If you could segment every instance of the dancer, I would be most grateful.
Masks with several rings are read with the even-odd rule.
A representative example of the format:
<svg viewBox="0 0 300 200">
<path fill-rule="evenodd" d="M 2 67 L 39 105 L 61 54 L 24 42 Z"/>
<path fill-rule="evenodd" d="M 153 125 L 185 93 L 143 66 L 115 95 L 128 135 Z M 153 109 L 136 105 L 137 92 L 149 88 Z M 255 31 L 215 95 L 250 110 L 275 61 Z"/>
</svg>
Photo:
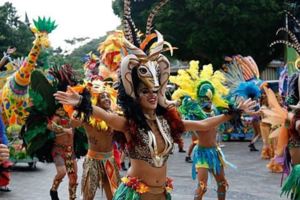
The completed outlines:
<svg viewBox="0 0 300 200">
<path fill-rule="evenodd" d="M 32 101 L 32 105 L 29 110 L 30 115 L 26 118 L 26 123 L 23 129 L 22 135 L 26 145 L 28 154 L 35 156 L 41 161 L 55 162 L 56 172 L 50 191 L 51 200 L 55 200 L 59 199 L 57 190 L 61 182 L 67 173 L 69 180 L 69 199 L 76 199 L 77 177 L 77 167 L 76 158 L 86 154 L 86 152 L 83 146 L 86 144 L 85 139 L 81 133 L 71 127 L 71 120 L 61 104 L 58 104 L 53 97 L 53 94 L 57 89 L 62 90 L 66 90 L 66 86 L 69 85 L 73 86 L 77 85 L 77 81 L 75 78 L 71 65 L 62 65 L 64 66 L 50 68 L 49 75 L 53 77 L 53 85 L 51 85 L 44 75 L 39 71 L 34 71 L 31 76 L 31 87 L 30 94 Z"/>
<path fill-rule="evenodd" d="M 286 163 L 284 171 L 289 174 L 283 185 L 281 195 L 283 194 L 294 200 L 300 200 L 300 187 L 299 183 L 300 177 L 300 148 L 300 136 L 299 138 L 300 130 L 300 120 L 299 122 L 300 105 L 299 86 L 300 82 L 299 73 L 295 73 L 290 79 L 289 84 L 288 96 L 287 101 L 291 104 L 289 104 L 292 111 L 289 112 L 285 109 L 280 106 L 276 99 L 275 95 L 271 91 L 267 91 L 268 101 L 274 103 L 272 104 L 276 106 L 271 106 L 270 109 L 262 110 L 266 116 L 266 120 L 272 122 L 273 125 L 282 124 L 282 125 L 278 143 L 281 143 L 281 146 L 284 146 L 284 142 L 287 149 L 286 153 L 289 153 L 284 157 L 286 158 L 285 163 Z M 290 172 L 290 167 L 293 169 Z M 285 131 L 288 134 L 284 134 Z"/>
<path fill-rule="evenodd" d="M 69 199 L 71 200 L 76 199 L 77 175 L 77 164 L 74 149 L 73 143 L 74 135 L 72 128 L 70 125 L 70 120 L 67 115 L 63 108 L 64 107 L 59 107 L 56 111 L 54 115 L 48 125 L 48 129 L 52 131 L 56 134 L 55 141 L 53 146 L 52 153 L 53 158 L 57 173 L 54 178 L 50 193 L 52 200 L 58 200 L 58 195 L 57 190 L 61 182 L 67 173 L 68 174 L 69 180 Z"/>
<path fill-rule="evenodd" d="M 154 52 L 150 51 L 148 58 L 155 55 L 158 64 L 156 69 L 160 69 L 160 77 L 156 72 L 154 66 L 150 60 L 142 65 L 138 64 L 141 56 L 145 58 L 146 54 L 142 51 L 130 43 L 127 44 L 133 52 L 140 53 L 135 55 L 131 54 L 123 58 L 121 65 L 121 75 L 122 79 L 119 86 L 119 92 L 118 101 L 124 112 L 124 117 L 109 113 L 99 107 L 92 106 L 88 98 L 79 94 L 70 87 L 68 92 L 57 92 L 55 95 L 56 99 L 63 104 L 67 104 L 75 106 L 79 111 L 83 111 L 86 120 L 91 115 L 104 121 L 115 130 L 123 132 L 125 136 L 129 154 L 131 161 L 131 166 L 127 172 L 127 176 L 122 179 L 122 183 L 115 194 L 113 199 L 121 199 L 128 195 L 126 199 L 170 199 L 169 192 L 172 186 L 170 180 L 166 180 L 166 162 L 173 146 L 173 141 L 178 139 L 183 131 L 197 131 L 204 132 L 213 130 L 220 124 L 231 119 L 234 116 L 238 116 L 241 110 L 249 111 L 253 103 L 249 100 L 240 103 L 237 111 L 233 110 L 224 116 L 224 114 L 201 121 L 182 121 L 179 116 L 174 107 L 168 105 L 164 96 L 164 92 L 169 75 L 169 63 L 167 59 L 159 53 L 162 49 L 163 41 L 160 33 L 156 31 L 157 46 L 153 46 Z M 149 69 L 153 69 L 154 74 L 147 73 Z M 157 78 L 160 79 L 161 85 L 156 82 Z M 82 116 L 80 112 L 78 116 Z"/>
<path fill-rule="evenodd" d="M 190 64 L 190 68 L 184 71 L 180 71 L 176 77 L 171 77 L 170 80 L 179 86 L 178 90 L 174 92 L 173 97 L 176 99 L 182 95 L 189 95 L 184 97 L 183 102 L 179 109 L 185 118 L 196 120 L 201 120 L 218 115 L 215 107 L 224 108 L 229 107 L 228 102 L 221 98 L 228 93 L 228 89 L 223 86 L 224 76 L 219 71 L 213 72 L 213 69 L 211 65 L 207 65 L 203 66 L 203 70 L 199 73 L 199 62 L 191 61 Z M 212 173 L 217 183 L 218 187 L 217 193 L 220 200 L 225 199 L 226 190 L 228 186 L 224 172 L 225 163 L 226 164 L 224 156 L 220 148 L 217 143 L 217 137 L 218 133 L 216 127 L 206 131 L 196 131 L 197 138 L 197 142 L 194 148 L 193 154 L 194 154 L 193 158 L 192 175 L 193 179 L 198 179 L 198 185 L 196 190 L 194 199 L 201 200 L 207 190 L 208 172 Z"/>
<path fill-rule="evenodd" d="M 208 131 L 229 120 L 234 116 L 239 116 L 241 110 L 248 111 L 252 106 L 252 102 L 249 100 L 239 103 L 238 109 L 231 110 L 228 114 L 224 114 L 208 119 L 201 121 L 182 121 L 178 113 L 173 105 L 168 103 L 165 97 L 165 92 L 167 83 L 170 73 L 170 64 L 166 57 L 161 54 L 165 43 L 161 34 L 157 31 L 151 34 L 152 20 L 157 11 L 166 1 L 161 1 L 158 6 L 154 8 L 155 13 L 150 12 L 150 17 L 148 21 L 145 40 L 140 44 L 134 29 L 135 27 L 130 16 L 130 0 L 124 0 L 125 32 L 126 40 L 124 40 L 127 49 L 130 54 L 123 58 L 121 64 L 121 78 L 118 90 L 118 103 L 124 112 L 124 116 L 120 116 L 106 111 L 99 107 L 93 106 L 87 96 L 79 94 L 70 88 L 68 92 L 64 92 L 60 91 L 55 94 L 56 99 L 63 104 L 73 105 L 78 111 L 78 117 L 84 116 L 86 122 L 90 116 L 101 119 L 106 122 L 108 126 L 123 133 L 131 161 L 131 165 L 116 192 L 113 199 L 128 199 L 132 200 L 137 199 L 147 200 L 166 199 L 171 199 L 170 190 L 172 190 L 171 180 L 167 178 L 167 166 L 166 162 L 174 144 L 180 137 L 183 131 Z"/>
<path fill-rule="evenodd" d="M 269 137 L 269 136 L 271 132 L 271 124 L 267 123 L 265 123 L 262 119 L 260 123 L 261 136 L 263 141 L 263 145 L 261 153 L 261 158 L 267 160 L 273 158 L 274 154 L 274 150 L 273 146 L 275 146 L 271 144 L 271 140 Z M 262 110 L 267 108 L 268 106 L 267 98 L 264 92 L 261 98 L 261 108 Z M 262 118 L 264 117 L 262 116 L 261 116 Z"/>
<path fill-rule="evenodd" d="M 79 126 L 83 125 L 85 129 L 88 139 L 89 148 L 83 164 L 83 172 L 81 184 L 81 189 L 83 196 L 83 200 L 90 200 L 94 199 L 96 192 L 97 188 L 103 188 L 105 192 L 107 199 L 111 200 L 120 182 L 119 171 L 114 157 L 113 150 L 113 130 L 103 121 L 91 116 L 88 122 L 84 122 L 74 119 L 72 121 L 73 126 Z M 111 95 L 116 94 L 116 91 L 104 82 L 97 80 L 92 81 L 90 91 L 92 98 L 91 97 L 92 104 L 103 109 L 106 113 L 114 113 L 111 104 L 112 104 Z M 70 108 L 65 106 L 70 114 L 72 113 L 72 106 L 70 110 Z"/>
</svg>

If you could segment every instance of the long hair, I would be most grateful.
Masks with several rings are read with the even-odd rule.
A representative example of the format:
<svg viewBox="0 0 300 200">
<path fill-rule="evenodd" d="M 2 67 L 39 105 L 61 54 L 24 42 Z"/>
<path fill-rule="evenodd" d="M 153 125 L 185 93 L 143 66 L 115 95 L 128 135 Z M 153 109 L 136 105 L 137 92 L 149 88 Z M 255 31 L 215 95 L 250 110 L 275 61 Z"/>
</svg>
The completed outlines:
<svg viewBox="0 0 300 200">
<path fill-rule="evenodd" d="M 138 140 L 136 134 L 138 128 L 146 131 L 150 131 L 151 129 L 147 123 L 144 114 L 138 101 L 139 96 L 137 92 L 138 84 L 141 82 L 138 77 L 137 73 L 137 69 L 132 69 L 132 81 L 134 88 L 134 92 L 137 99 L 133 99 L 133 98 L 126 94 L 124 86 L 122 82 L 120 82 L 118 96 L 118 103 L 121 107 L 123 109 L 124 115 L 128 120 L 128 124 L 133 142 L 129 145 L 133 145 L 142 142 Z M 176 108 L 167 109 L 163 107 L 158 104 L 155 111 L 157 116 L 163 116 L 165 120 L 167 120 L 171 130 L 171 136 L 175 142 L 179 142 L 181 135 L 184 131 L 184 125 L 179 113 Z"/>
<path fill-rule="evenodd" d="M 133 121 L 134 123 L 138 125 L 139 128 L 144 128 L 142 129 L 150 130 L 150 128 L 146 122 L 146 119 L 143 112 L 141 107 L 138 101 L 139 96 L 137 91 L 140 81 L 137 74 L 137 70 L 135 67 L 132 71 L 132 79 L 134 90 L 135 96 L 138 97 L 137 99 L 133 99 L 133 98 L 126 94 L 124 86 L 121 80 L 119 85 L 118 92 L 118 102 L 117 102 L 121 107 L 123 109 L 124 115 L 129 121 Z M 158 104 L 156 110 L 156 114 L 159 115 L 163 115 L 165 114 L 167 110 Z"/>
</svg>

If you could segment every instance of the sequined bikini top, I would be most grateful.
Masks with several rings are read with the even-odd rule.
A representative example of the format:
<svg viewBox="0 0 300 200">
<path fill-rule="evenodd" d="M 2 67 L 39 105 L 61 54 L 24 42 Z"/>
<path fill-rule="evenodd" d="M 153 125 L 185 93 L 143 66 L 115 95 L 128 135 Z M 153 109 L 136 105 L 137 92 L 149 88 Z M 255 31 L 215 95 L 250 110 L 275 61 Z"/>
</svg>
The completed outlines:
<svg viewBox="0 0 300 200">
<path fill-rule="evenodd" d="M 173 140 L 171 136 L 171 132 L 170 127 L 167 121 L 161 116 L 157 116 L 156 119 L 157 124 L 165 145 L 164 149 L 160 154 L 158 151 L 157 142 L 154 134 L 151 130 L 147 131 L 143 129 L 138 129 L 138 132 L 136 136 L 137 140 L 141 141 L 139 143 L 134 145 L 128 149 L 129 155 L 130 158 L 145 161 L 154 167 L 162 167 L 167 160 L 169 155 L 171 152 L 173 148 Z"/>
</svg>

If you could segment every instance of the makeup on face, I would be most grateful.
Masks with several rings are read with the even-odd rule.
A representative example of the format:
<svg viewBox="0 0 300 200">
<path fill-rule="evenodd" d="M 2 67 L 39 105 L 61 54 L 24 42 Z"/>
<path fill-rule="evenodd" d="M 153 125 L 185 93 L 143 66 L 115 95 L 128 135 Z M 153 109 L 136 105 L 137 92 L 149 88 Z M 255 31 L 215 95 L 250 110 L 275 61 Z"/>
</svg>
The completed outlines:
<svg viewBox="0 0 300 200">
<path fill-rule="evenodd" d="M 154 90 L 147 88 L 142 88 L 141 90 L 140 88 L 139 94 L 142 95 L 157 94 L 158 92 L 158 90 Z"/>
<path fill-rule="evenodd" d="M 99 106 L 105 109 L 109 109 L 111 104 L 111 102 L 110 95 L 108 93 L 104 92 L 105 93 L 101 93 L 98 98 L 99 98 L 98 102 Z"/>
</svg>

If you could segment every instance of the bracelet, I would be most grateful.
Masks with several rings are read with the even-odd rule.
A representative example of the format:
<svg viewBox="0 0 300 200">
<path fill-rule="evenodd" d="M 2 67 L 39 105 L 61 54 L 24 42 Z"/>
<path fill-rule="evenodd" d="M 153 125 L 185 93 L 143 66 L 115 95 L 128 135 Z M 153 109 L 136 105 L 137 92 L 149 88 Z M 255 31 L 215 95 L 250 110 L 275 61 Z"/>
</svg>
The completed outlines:
<svg viewBox="0 0 300 200">
<path fill-rule="evenodd" d="M 290 128 L 291 124 L 291 120 L 287 118 L 286 117 L 284 124 L 284 125 L 286 128 Z"/>
<path fill-rule="evenodd" d="M 77 107 L 79 107 L 81 105 L 83 97 L 81 94 L 80 97 L 79 101 L 76 106 Z"/>
<path fill-rule="evenodd" d="M 88 122 L 90 117 L 92 114 L 93 110 L 91 100 L 90 92 L 86 89 L 85 88 L 81 94 L 79 102 L 75 108 L 75 109 L 78 113 L 77 117 L 78 116 L 84 120 L 86 122 Z"/>
</svg>

